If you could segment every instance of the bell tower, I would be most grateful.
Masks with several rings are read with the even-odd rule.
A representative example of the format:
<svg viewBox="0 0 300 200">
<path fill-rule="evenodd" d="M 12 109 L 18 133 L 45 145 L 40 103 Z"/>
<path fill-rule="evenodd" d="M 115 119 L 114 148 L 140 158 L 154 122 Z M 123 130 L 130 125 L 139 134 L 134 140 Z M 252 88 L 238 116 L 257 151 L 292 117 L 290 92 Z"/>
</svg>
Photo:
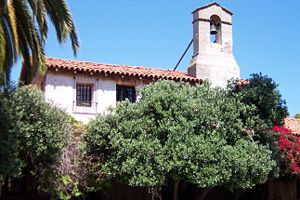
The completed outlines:
<svg viewBox="0 0 300 200">
<path fill-rule="evenodd" d="M 240 69 L 234 57 L 232 50 L 233 39 L 232 38 L 232 12 L 218 4 L 214 2 L 199 8 L 193 11 L 193 56 L 188 68 L 188 74 L 191 76 L 203 79 L 211 80 L 212 86 L 226 87 L 228 80 L 232 78 L 240 78 Z"/>
</svg>

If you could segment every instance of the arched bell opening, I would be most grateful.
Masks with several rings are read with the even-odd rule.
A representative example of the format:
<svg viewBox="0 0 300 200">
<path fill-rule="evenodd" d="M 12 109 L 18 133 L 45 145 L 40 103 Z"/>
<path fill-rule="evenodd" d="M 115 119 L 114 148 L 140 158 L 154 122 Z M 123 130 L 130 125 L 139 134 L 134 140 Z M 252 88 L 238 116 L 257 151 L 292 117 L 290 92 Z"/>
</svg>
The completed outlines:
<svg viewBox="0 0 300 200">
<path fill-rule="evenodd" d="M 212 15 L 210 19 L 210 42 L 213 43 L 222 44 L 222 23 L 220 17 L 216 15 Z"/>
</svg>

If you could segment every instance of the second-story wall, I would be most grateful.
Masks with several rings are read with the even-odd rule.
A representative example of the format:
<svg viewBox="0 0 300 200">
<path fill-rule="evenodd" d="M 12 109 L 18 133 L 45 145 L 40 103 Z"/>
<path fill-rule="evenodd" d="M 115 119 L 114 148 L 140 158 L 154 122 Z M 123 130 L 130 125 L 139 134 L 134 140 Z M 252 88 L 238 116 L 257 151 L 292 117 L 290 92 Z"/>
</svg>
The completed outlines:
<svg viewBox="0 0 300 200">
<path fill-rule="evenodd" d="M 72 116 L 76 119 L 83 122 L 87 122 L 97 114 L 105 114 L 110 106 L 116 106 L 116 85 L 119 84 L 129 86 L 134 86 L 137 88 L 141 87 L 146 84 L 141 81 L 122 79 L 100 76 L 95 76 L 87 74 L 76 74 L 65 72 L 48 71 L 45 77 L 45 82 L 44 86 L 45 96 L 48 101 L 53 101 L 57 105 L 64 109 Z M 92 103 L 90 107 L 82 107 L 76 105 L 76 84 L 92 84 Z"/>
</svg>

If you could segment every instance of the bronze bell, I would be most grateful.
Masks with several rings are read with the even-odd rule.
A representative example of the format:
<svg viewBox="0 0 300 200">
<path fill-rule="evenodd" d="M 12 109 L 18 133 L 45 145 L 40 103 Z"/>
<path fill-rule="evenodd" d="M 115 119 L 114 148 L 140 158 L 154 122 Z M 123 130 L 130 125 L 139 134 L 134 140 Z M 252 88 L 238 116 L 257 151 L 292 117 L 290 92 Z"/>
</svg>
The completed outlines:
<svg viewBox="0 0 300 200">
<path fill-rule="evenodd" d="M 218 33 L 217 27 L 215 22 L 213 21 L 211 21 L 210 26 L 210 34 L 214 35 Z"/>
</svg>

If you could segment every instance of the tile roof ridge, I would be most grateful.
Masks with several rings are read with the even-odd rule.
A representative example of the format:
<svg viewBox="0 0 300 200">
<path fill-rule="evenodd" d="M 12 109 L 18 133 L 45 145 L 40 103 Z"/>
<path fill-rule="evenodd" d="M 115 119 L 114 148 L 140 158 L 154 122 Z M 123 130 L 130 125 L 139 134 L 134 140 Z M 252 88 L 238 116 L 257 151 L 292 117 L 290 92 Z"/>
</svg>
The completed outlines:
<svg viewBox="0 0 300 200">
<path fill-rule="evenodd" d="M 117 66 L 122 66 L 124 65 L 116 64 L 107 63 L 95 61 L 82 60 L 74 59 L 68 59 L 55 57 L 51 57 L 45 56 L 46 60 L 57 61 L 63 61 L 61 62 L 65 61 L 70 62 L 82 63 L 86 63 L 98 65 L 102 65 Z"/>
<path fill-rule="evenodd" d="M 46 60 L 52 61 L 67 62 L 74 62 L 77 64 L 84 63 L 94 65 L 103 65 L 115 67 L 128 67 L 140 69 L 153 70 L 153 69 L 156 70 L 172 72 L 176 73 L 180 73 L 187 74 L 187 72 L 185 71 L 178 70 L 174 71 L 173 69 L 169 69 L 157 67 L 149 67 L 138 65 L 119 64 L 106 63 L 102 62 L 92 61 L 88 61 L 73 59 L 69 59 L 53 57 L 45 56 Z"/>
<path fill-rule="evenodd" d="M 287 117 L 283 119 L 287 120 L 291 120 L 300 121 L 300 119 L 299 119 L 292 117 Z"/>
</svg>

